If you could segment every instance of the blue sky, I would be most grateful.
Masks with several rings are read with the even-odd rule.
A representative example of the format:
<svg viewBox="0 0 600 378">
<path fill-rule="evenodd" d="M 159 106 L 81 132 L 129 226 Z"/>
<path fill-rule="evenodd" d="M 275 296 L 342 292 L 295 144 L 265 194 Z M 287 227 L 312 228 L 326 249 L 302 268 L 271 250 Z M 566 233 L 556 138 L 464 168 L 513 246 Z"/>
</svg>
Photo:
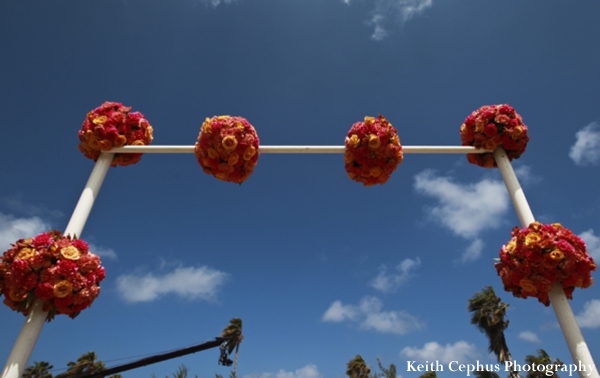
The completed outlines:
<svg viewBox="0 0 600 378">
<path fill-rule="evenodd" d="M 600 154 L 599 106 L 600 6 L 596 2 L 436 0 L 162 0 L 34 1 L 0 3 L 0 118 L 4 132 L 0 142 L 0 245 L 5 251 L 11 242 L 53 228 L 63 230 L 94 165 L 79 153 L 77 133 L 88 111 L 108 100 L 121 102 L 144 114 L 154 128 L 155 145 L 193 145 L 205 117 L 224 114 L 244 116 L 256 127 L 262 145 L 341 145 L 350 126 L 367 115 L 383 114 L 398 130 L 402 145 L 460 145 L 459 127 L 467 115 L 484 104 L 510 103 L 523 118 L 531 138 L 527 150 L 514 165 L 535 217 L 542 222 L 560 222 L 587 241 L 590 254 L 600 261 L 600 202 L 598 198 Z M 82 236 L 102 258 L 108 274 L 96 303 L 74 320 L 59 317 L 44 327 L 30 362 L 48 360 L 58 369 L 92 349 L 110 366 L 144 355 L 176 349 L 214 338 L 233 316 L 243 318 L 245 339 L 240 348 L 239 375 L 245 378 L 297 378 L 342 377 L 348 360 L 360 353 L 370 366 L 396 364 L 401 377 L 419 376 L 406 370 L 407 361 L 496 362 L 487 352 L 487 340 L 469 322 L 467 299 L 488 284 L 509 305 L 507 341 L 513 357 L 520 362 L 540 348 L 566 362 L 571 359 L 552 310 L 532 300 L 516 299 L 504 291 L 492 263 L 518 221 L 498 171 L 469 165 L 464 155 L 408 155 L 385 186 L 365 187 L 347 178 L 342 155 L 261 155 L 253 175 L 241 186 L 219 181 L 203 173 L 193 155 L 146 154 L 137 165 L 110 169 Z M 600 292 L 596 285 L 576 292 L 572 306 L 595 360 L 600 361 Z M 202 378 L 230 372 L 217 364 L 218 351 L 208 351 L 126 373 L 126 377 L 166 376 L 182 364 Z M 5 362 L 25 318 L 3 306 L 1 310 L 0 359 Z"/>
</svg>

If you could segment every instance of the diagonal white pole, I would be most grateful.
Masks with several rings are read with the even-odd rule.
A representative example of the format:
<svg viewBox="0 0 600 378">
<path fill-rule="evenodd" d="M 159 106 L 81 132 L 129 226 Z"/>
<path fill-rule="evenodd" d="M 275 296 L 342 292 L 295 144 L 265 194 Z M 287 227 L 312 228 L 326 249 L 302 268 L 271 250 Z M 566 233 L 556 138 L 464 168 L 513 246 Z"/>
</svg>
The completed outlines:
<svg viewBox="0 0 600 378">
<path fill-rule="evenodd" d="M 577 370 L 580 377 L 600 378 L 589 349 L 584 339 L 573 312 L 560 283 L 555 283 L 549 293 L 549 298 L 571 354 L 574 362 L 577 366 L 572 370 Z M 509 160 L 504 149 L 501 147 L 494 151 L 495 160 L 501 173 L 522 227 L 528 227 L 535 219 Z"/>
<path fill-rule="evenodd" d="M 1 378 L 19 378 L 21 377 L 30 358 L 47 316 L 47 312 L 43 311 L 43 302 L 39 300 L 35 300 L 33 305 L 19 334 L 3 370 Z M 113 159 L 114 153 L 101 153 L 92 171 L 64 233 L 79 237 L 84 227 L 107 172 Z"/>
</svg>

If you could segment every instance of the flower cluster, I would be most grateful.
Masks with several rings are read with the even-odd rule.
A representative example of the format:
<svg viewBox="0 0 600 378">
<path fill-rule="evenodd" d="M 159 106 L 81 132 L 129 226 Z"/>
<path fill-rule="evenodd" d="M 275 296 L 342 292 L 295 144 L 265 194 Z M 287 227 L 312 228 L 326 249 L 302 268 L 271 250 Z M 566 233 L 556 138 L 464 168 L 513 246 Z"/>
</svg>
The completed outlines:
<svg viewBox="0 0 600 378">
<path fill-rule="evenodd" d="M 576 287 L 586 288 L 592 285 L 591 271 L 595 271 L 597 267 L 594 261 L 588 254 L 584 241 L 569 230 L 556 223 L 550 225 L 533 222 L 525 230 L 515 226 L 512 232 L 512 239 L 501 248 L 499 262 L 494 265 L 503 282 L 505 290 L 520 298 L 535 297 L 548 307 L 549 303 L 548 293 L 554 283 L 560 282 L 568 298 L 572 299 L 572 293 Z"/>
<path fill-rule="evenodd" d="M 402 147 L 396 129 L 380 114 L 377 118 L 365 117 L 363 122 L 357 122 L 351 128 L 345 140 L 345 146 L 346 150 L 344 155 L 345 167 L 348 177 L 367 186 L 378 184 L 384 184 L 403 159 Z"/>
<path fill-rule="evenodd" d="M 44 302 L 43 309 L 49 312 L 47 319 L 49 321 L 57 314 L 65 314 L 74 318 L 83 310 L 91 305 L 100 292 L 99 284 L 105 277 L 105 269 L 101 265 L 99 257 L 89 252 L 87 243 L 79 239 L 73 239 L 69 236 L 64 236 L 58 231 L 52 231 L 47 233 L 43 233 L 33 238 L 18 240 L 10 249 L 5 252 L 0 260 L 0 293 L 5 296 L 4 303 L 14 310 L 27 315 L 34 300 L 38 299 Z"/>
<path fill-rule="evenodd" d="M 153 138 L 153 128 L 140 112 L 130 112 L 131 108 L 115 102 L 105 102 L 103 105 L 88 113 L 79 133 L 79 150 L 87 157 L 96 161 L 102 151 L 109 151 L 114 147 L 122 147 L 128 145 L 149 145 Z M 118 165 L 124 166 L 137 163 L 141 159 L 142 153 L 116 153 L 112 164 L 113 168 Z"/>
<path fill-rule="evenodd" d="M 525 151 L 527 143 L 529 139 L 527 126 L 523 124 L 521 116 L 515 112 L 514 108 L 506 104 L 500 105 L 483 106 L 467 117 L 460 129 L 461 138 L 463 146 L 473 146 L 477 148 L 494 151 L 499 146 L 503 147 L 509 159 L 518 158 Z M 485 153 L 483 154 L 467 154 L 467 158 L 469 162 L 486 168 L 491 168 L 498 167 L 492 153 Z"/>
<path fill-rule="evenodd" d="M 195 148 L 195 155 L 204 172 L 224 181 L 242 183 L 251 175 L 257 163 L 258 157 L 259 139 L 254 128 L 245 118 L 233 116 L 216 116 L 211 119 L 207 118 L 202 125 Z"/>
</svg>

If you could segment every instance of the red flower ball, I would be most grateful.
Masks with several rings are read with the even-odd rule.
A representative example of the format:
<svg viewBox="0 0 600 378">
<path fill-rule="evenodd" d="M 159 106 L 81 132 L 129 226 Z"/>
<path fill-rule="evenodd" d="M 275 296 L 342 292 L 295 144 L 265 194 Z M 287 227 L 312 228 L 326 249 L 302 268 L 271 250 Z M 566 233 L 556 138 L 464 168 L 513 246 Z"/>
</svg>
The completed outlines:
<svg viewBox="0 0 600 378">
<path fill-rule="evenodd" d="M 367 186 L 378 184 L 384 184 L 403 159 L 402 147 L 396 129 L 380 114 L 377 118 L 365 117 L 364 122 L 357 122 L 351 128 L 345 140 L 346 151 L 344 157 L 346 170 L 348 177 Z"/>
<path fill-rule="evenodd" d="M 508 104 L 498 105 L 484 106 L 475 111 L 467 117 L 460 129 L 461 138 L 463 146 L 473 146 L 477 148 L 489 150 L 494 150 L 498 147 L 503 147 L 509 159 L 518 158 L 525 150 L 530 137 L 527 134 L 528 128 L 523 124 L 521 116 Z M 492 153 L 485 153 L 483 154 L 468 154 L 467 158 L 469 162 L 486 168 L 498 167 Z"/>
<path fill-rule="evenodd" d="M 204 172 L 212 175 L 222 181 L 241 183 L 251 175 L 257 163 L 259 152 L 259 139 L 254 128 L 244 117 L 216 116 L 211 119 L 207 118 L 203 124 L 195 148 L 195 155 Z"/>
<path fill-rule="evenodd" d="M 79 150 L 87 157 L 96 161 L 100 155 L 101 151 L 109 151 L 114 147 L 120 147 L 128 145 L 149 145 L 153 139 L 153 128 L 140 112 L 130 112 L 131 108 L 116 102 L 105 102 L 103 105 L 89 112 L 79 132 Z M 137 163 L 141 158 L 142 154 L 116 153 L 111 166 L 115 167 L 119 165 L 124 166 Z"/>
<path fill-rule="evenodd" d="M 84 309 L 90 306 L 100 291 L 100 283 L 105 277 L 104 268 L 100 266 L 100 261 L 98 257 L 88 251 L 87 243 L 69 236 L 64 236 L 58 231 L 51 231 L 32 238 L 18 240 L 13 247 L 5 252 L 0 260 L 0 296 L 5 295 L 3 303 L 12 309 L 25 315 L 29 313 L 33 301 L 37 299 L 44 302 L 43 309 L 49 312 L 47 320 L 51 321 L 56 314 L 65 314 L 74 319 Z M 90 268 L 95 269 L 95 274 L 89 274 Z"/>
<path fill-rule="evenodd" d="M 505 290 L 520 298 L 535 297 L 546 306 L 550 304 L 548 294 L 554 283 L 560 282 L 568 298 L 572 300 L 572 293 L 576 287 L 586 288 L 592 285 L 591 271 L 595 271 L 597 267 L 593 259 L 588 253 L 584 241 L 569 230 L 557 223 L 549 225 L 535 222 L 524 229 L 514 228 L 512 232 L 513 238 L 500 250 L 500 262 L 496 263 L 495 267 L 503 282 Z"/>
</svg>

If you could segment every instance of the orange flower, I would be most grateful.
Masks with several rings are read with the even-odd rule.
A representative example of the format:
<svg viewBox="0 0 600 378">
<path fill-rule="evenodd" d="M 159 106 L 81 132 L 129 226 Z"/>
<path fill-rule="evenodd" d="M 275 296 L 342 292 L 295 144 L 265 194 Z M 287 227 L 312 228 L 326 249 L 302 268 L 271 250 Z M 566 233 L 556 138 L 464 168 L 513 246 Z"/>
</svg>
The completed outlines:
<svg viewBox="0 0 600 378">
<path fill-rule="evenodd" d="M 526 235 L 525 241 L 525 245 L 528 247 L 532 246 L 538 243 L 541 239 L 540 235 L 538 233 L 534 232 L 530 232 L 530 233 Z"/>
<path fill-rule="evenodd" d="M 209 158 L 214 159 L 218 157 L 218 154 L 216 150 L 212 148 L 210 148 L 207 150 L 208 156 Z"/>
<path fill-rule="evenodd" d="M 114 145 L 116 148 L 121 147 L 125 145 L 127 141 L 126 137 L 122 135 L 119 135 L 115 140 Z"/>
<path fill-rule="evenodd" d="M 370 149 L 375 150 L 379 148 L 381 146 L 381 142 L 380 138 L 376 135 L 370 135 L 368 143 Z"/>
<path fill-rule="evenodd" d="M 231 153 L 228 160 L 228 164 L 233 166 L 234 165 L 238 162 L 239 158 L 239 156 L 235 151 Z"/>
<path fill-rule="evenodd" d="M 495 150 L 497 146 L 496 142 L 492 139 L 488 139 L 484 141 L 482 145 L 482 148 L 488 150 Z"/>
<path fill-rule="evenodd" d="M 230 135 L 223 138 L 222 143 L 223 146 L 226 150 L 231 151 L 235 149 L 237 147 L 238 143 L 237 138 L 236 140 L 235 136 Z"/>
<path fill-rule="evenodd" d="M 563 252 L 557 248 L 550 252 L 550 258 L 555 261 L 559 261 L 563 260 L 564 256 Z"/>
<path fill-rule="evenodd" d="M 369 172 L 371 176 L 376 178 L 380 176 L 382 172 L 382 169 L 380 167 L 376 166 L 374 167 L 372 167 Z"/>
<path fill-rule="evenodd" d="M 360 143 L 360 139 L 357 134 L 352 134 L 350 138 L 348 139 L 348 143 L 350 146 L 351 147 L 357 147 Z"/>
<path fill-rule="evenodd" d="M 256 150 L 253 146 L 249 146 L 245 151 L 243 155 L 243 159 L 246 161 L 250 160 L 256 154 Z"/>
<path fill-rule="evenodd" d="M 59 298 L 63 298 L 68 296 L 72 294 L 72 288 L 71 284 L 67 281 L 65 280 L 61 280 L 63 281 L 60 281 L 54 285 L 53 293 L 55 297 Z"/>
<path fill-rule="evenodd" d="M 522 290 L 528 293 L 537 293 L 537 289 L 534 282 L 529 279 L 525 278 L 524 278 L 519 281 L 520 287 L 521 285 Z"/>
<path fill-rule="evenodd" d="M 99 149 L 104 151 L 108 151 L 112 149 L 112 144 L 109 140 L 105 139 L 98 141 L 98 147 Z"/>
</svg>

